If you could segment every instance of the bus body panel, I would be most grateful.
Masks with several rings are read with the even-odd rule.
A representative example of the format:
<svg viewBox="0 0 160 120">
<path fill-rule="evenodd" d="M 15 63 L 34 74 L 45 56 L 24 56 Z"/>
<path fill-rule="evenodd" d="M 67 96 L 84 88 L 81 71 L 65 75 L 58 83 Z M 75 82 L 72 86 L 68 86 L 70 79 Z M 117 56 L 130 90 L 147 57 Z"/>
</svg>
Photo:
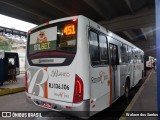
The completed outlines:
<svg viewBox="0 0 160 120">
<path fill-rule="evenodd" d="M 27 69 L 28 85 L 28 93 L 32 94 L 36 96 L 44 97 L 50 99 L 59 100 L 61 101 L 72 102 L 73 98 L 73 94 L 75 81 L 75 73 L 71 72 L 68 68 L 68 67 L 63 67 L 63 69 L 57 67 L 53 68 L 51 67 L 45 67 L 43 68 L 39 67 L 32 67 L 28 69 Z M 70 68 L 71 68 L 75 69 L 74 64 L 73 65 L 69 67 Z"/>
<path fill-rule="evenodd" d="M 88 48 L 89 50 L 88 39 L 88 30 L 89 22 L 88 18 L 87 18 L 83 16 L 79 16 L 78 19 L 79 23 L 78 21 L 78 34 L 77 45 L 78 43 L 77 50 L 77 54 L 76 58 L 77 60 L 76 71 L 79 76 L 80 76 L 83 81 L 84 89 L 84 100 L 89 99 L 90 99 L 90 93 L 91 95 L 90 86 L 87 86 L 91 84 L 90 78 L 89 63 L 90 65 L 89 56 Z"/>
<path fill-rule="evenodd" d="M 90 107 L 91 111 L 100 111 L 104 109 L 108 106 L 109 106 L 109 98 L 108 100 L 106 96 L 110 96 L 110 77 L 109 66 L 107 67 L 97 67 L 95 68 L 91 66 L 90 68 L 91 84 L 91 102 L 92 100 Z"/>
<path fill-rule="evenodd" d="M 91 63 L 90 53 L 89 55 L 90 75 L 90 85 L 91 89 L 90 100 L 90 114 L 91 116 L 106 108 L 110 105 L 110 77 L 111 77 L 110 73 L 110 69 L 109 64 L 107 65 L 97 66 L 93 66 Z M 102 34 L 106 34 L 105 29 L 106 28 L 104 28 L 93 21 L 91 20 L 89 20 L 89 22 L 88 33 L 93 30 L 96 33 L 101 32 Z M 89 52 L 91 52 L 89 49 L 88 47 L 88 53 Z M 88 38 L 90 39 L 89 36 Z M 89 45 L 89 42 L 88 43 Z"/>
<path fill-rule="evenodd" d="M 48 22 L 51 26 L 57 23 L 62 23 L 66 21 L 78 21 L 77 24 L 76 51 L 73 59 L 70 64 L 66 65 L 49 66 L 47 65 L 40 66 L 38 65 L 31 65 L 28 56 L 26 56 L 26 86 L 29 88 L 26 91 L 27 99 L 30 103 L 53 110 L 58 111 L 85 111 L 84 115 L 89 117 L 110 106 L 114 102 L 121 96 L 125 93 L 125 86 L 126 80 L 130 80 L 130 87 L 135 86 L 142 77 L 143 67 L 143 62 L 139 59 L 144 54 L 142 50 L 133 45 L 122 38 L 107 30 L 103 27 L 91 20 L 83 16 L 73 16 L 75 17 L 70 17 L 52 21 Z M 107 40 L 108 63 L 99 65 L 92 65 L 91 53 L 90 48 L 90 31 L 94 31 L 99 35 L 103 35 Z M 75 89 L 83 90 L 83 98 L 81 102 L 75 103 L 73 102 L 75 91 Z M 125 44 L 127 47 L 126 54 L 128 61 L 123 64 L 122 44 Z M 66 58 L 62 56 L 58 57 L 59 52 L 57 52 L 55 56 L 51 59 L 54 61 L 63 62 Z M 39 28 L 44 28 L 49 24 L 43 24 L 30 30 L 32 35 L 32 31 L 39 30 L 38 33 L 41 29 Z M 80 87 L 77 87 L 76 80 L 76 75 L 82 82 Z M 80 112 L 75 112 L 72 114 L 83 118 L 83 115 L 80 115 Z M 35 61 L 46 60 L 51 60 L 45 58 L 39 59 Z M 65 56 L 66 53 L 70 55 L 67 50 L 62 52 Z M 131 59 L 129 61 L 129 54 L 131 55 Z M 129 46 L 133 50 L 129 51 Z M 58 24 L 57 28 L 53 28 L 58 30 Z M 70 27 L 66 29 L 71 29 Z"/>
<path fill-rule="evenodd" d="M 72 107 L 72 110 L 79 111 L 85 111 L 83 110 L 89 111 L 90 101 L 90 87 L 88 87 L 88 84 L 90 84 L 89 75 L 89 56 L 88 52 L 86 52 L 88 49 L 88 45 L 87 28 L 89 24 L 88 20 L 84 17 L 78 17 L 76 16 L 71 18 L 68 20 L 75 18 L 78 20 L 78 26 L 79 26 L 77 30 L 78 31 L 77 38 L 77 51 L 73 61 L 72 62 L 69 66 L 57 66 L 53 67 L 47 66 L 42 67 L 30 66 L 26 56 L 26 71 L 27 77 L 28 91 L 27 95 L 32 98 L 30 99 L 26 98 L 33 103 L 39 106 L 44 107 L 43 105 L 38 105 L 35 101 L 47 102 L 57 106 L 60 105 L 63 109 L 64 107 L 68 106 Z M 79 103 L 74 104 L 73 101 L 73 97 L 75 86 L 75 76 L 77 75 L 82 79 L 84 87 L 83 101 Z M 51 22 L 49 23 L 53 23 L 55 22 Z M 84 32 L 79 32 L 82 31 Z M 63 88 L 62 86 L 63 83 Z"/>
</svg>

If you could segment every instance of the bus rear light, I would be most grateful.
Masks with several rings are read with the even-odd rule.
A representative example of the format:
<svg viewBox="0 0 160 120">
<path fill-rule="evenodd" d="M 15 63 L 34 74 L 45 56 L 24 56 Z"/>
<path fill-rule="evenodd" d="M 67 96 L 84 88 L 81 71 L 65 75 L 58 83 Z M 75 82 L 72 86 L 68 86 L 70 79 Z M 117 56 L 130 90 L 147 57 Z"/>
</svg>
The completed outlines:
<svg viewBox="0 0 160 120">
<path fill-rule="evenodd" d="M 28 91 L 28 86 L 27 79 L 28 81 L 27 74 L 26 72 L 25 75 L 24 79 L 25 85 L 25 89 L 27 93 Z"/>
<path fill-rule="evenodd" d="M 71 20 L 74 22 L 77 21 L 77 18 L 75 18 Z"/>
<path fill-rule="evenodd" d="M 75 81 L 75 86 L 74 90 L 73 103 L 77 103 L 82 101 L 83 99 L 83 93 L 84 89 L 83 86 L 83 82 L 81 78 L 77 75 L 76 74 Z"/>
</svg>

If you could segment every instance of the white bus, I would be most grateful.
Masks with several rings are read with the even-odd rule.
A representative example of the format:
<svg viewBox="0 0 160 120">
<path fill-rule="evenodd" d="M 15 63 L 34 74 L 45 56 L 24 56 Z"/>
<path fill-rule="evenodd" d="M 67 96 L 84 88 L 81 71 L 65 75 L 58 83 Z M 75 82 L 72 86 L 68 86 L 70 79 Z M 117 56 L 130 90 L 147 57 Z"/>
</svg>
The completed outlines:
<svg viewBox="0 0 160 120">
<path fill-rule="evenodd" d="M 147 69 L 149 69 L 153 68 L 153 64 L 155 60 L 155 58 L 151 56 L 148 56 L 146 61 L 146 65 Z"/>
<path fill-rule="evenodd" d="M 143 76 L 144 67 L 144 63 L 143 58 L 144 52 L 140 49 L 134 45 L 128 42 L 122 38 L 107 30 L 103 27 L 95 22 L 85 17 L 80 15 L 80 16 L 69 17 L 51 21 L 47 23 L 43 24 L 32 29 L 28 33 L 27 47 L 26 62 L 26 70 L 25 79 L 27 100 L 32 103 L 38 106 L 50 109 L 56 111 L 70 111 L 69 114 L 73 111 L 85 111 L 84 113 L 89 117 L 96 113 L 103 110 L 108 107 L 114 102 L 121 96 L 125 94 L 128 98 L 130 88 L 135 86 Z M 79 112 L 74 112 L 74 115 L 79 116 Z"/>
</svg>

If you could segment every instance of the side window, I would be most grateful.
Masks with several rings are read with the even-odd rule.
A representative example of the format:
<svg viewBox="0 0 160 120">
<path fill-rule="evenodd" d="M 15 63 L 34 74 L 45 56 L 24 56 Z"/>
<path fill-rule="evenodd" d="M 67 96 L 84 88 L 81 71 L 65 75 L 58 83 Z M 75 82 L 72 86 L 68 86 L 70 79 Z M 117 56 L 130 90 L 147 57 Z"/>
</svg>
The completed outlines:
<svg viewBox="0 0 160 120">
<path fill-rule="evenodd" d="M 137 63 L 138 58 L 136 57 L 138 57 L 137 52 L 137 50 L 135 49 L 133 50 L 134 56 L 134 63 Z"/>
<path fill-rule="evenodd" d="M 92 65 L 98 65 L 99 63 L 100 56 L 99 55 L 98 41 L 98 37 L 97 33 L 96 33 L 92 31 L 89 32 L 90 38 L 90 42 L 89 40 L 90 46 L 89 48 L 91 60 L 92 61 Z"/>
<path fill-rule="evenodd" d="M 89 45 L 90 43 L 89 49 L 91 61 L 91 63 L 93 66 L 98 65 L 107 65 L 109 64 L 108 49 L 107 42 L 107 38 L 102 34 L 98 32 L 95 32 L 91 30 L 89 32 Z"/>
<path fill-rule="evenodd" d="M 128 58 L 129 62 L 132 62 L 132 49 L 129 45 L 128 47 Z"/>
<path fill-rule="evenodd" d="M 138 57 L 138 63 L 142 62 L 141 61 L 140 51 L 137 52 L 138 55 L 137 59 Z"/>
<path fill-rule="evenodd" d="M 128 63 L 128 59 L 127 46 L 124 44 L 122 44 L 120 48 L 121 48 L 121 57 L 122 63 Z"/>
<path fill-rule="evenodd" d="M 109 60 L 108 55 L 107 40 L 106 37 L 102 35 L 99 35 L 99 40 L 100 54 L 100 60 L 101 64 L 108 64 L 109 61 L 108 58 Z"/>
<path fill-rule="evenodd" d="M 141 61 L 143 64 L 144 60 L 144 56 L 141 52 Z"/>
<path fill-rule="evenodd" d="M 132 53 L 131 57 L 131 61 L 134 62 L 134 50 L 135 49 L 131 48 L 131 53 Z"/>
<path fill-rule="evenodd" d="M 118 49 L 117 45 L 112 44 L 112 43 L 109 44 L 110 56 L 110 61 L 111 65 L 119 65 L 118 53 Z"/>
</svg>

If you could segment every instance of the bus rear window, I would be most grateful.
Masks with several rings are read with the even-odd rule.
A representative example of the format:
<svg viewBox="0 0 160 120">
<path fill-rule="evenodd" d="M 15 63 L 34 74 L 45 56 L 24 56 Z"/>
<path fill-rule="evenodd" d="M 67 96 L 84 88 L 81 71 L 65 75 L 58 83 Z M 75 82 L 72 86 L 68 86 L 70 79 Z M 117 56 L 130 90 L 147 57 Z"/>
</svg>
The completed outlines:
<svg viewBox="0 0 160 120">
<path fill-rule="evenodd" d="M 30 59 L 32 59 L 32 62 L 28 61 L 32 64 L 36 63 L 34 62 L 37 61 L 43 61 L 45 60 L 40 60 L 40 58 L 67 58 L 66 56 L 69 56 L 73 58 L 74 54 L 75 55 L 77 48 L 77 21 L 74 21 L 70 20 L 68 21 L 67 21 L 56 23 L 51 24 L 32 30 L 28 36 L 27 53 L 27 57 Z M 54 61 L 53 59 L 51 60 Z M 40 64 L 39 62 L 38 65 Z M 51 61 L 50 59 L 49 61 Z"/>
<path fill-rule="evenodd" d="M 55 24 L 47 25 L 32 31 L 31 32 L 29 36 L 29 45 L 28 49 L 29 55 L 32 55 L 39 52 L 50 51 L 54 51 L 58 50 L 67 52 L 71 52 L 75 53 L 76 51 L 76 46 L 77 28 L 77 24 L 70 21 L 66 21 L 68 22 L 63 22 Z"/>
</svg>

